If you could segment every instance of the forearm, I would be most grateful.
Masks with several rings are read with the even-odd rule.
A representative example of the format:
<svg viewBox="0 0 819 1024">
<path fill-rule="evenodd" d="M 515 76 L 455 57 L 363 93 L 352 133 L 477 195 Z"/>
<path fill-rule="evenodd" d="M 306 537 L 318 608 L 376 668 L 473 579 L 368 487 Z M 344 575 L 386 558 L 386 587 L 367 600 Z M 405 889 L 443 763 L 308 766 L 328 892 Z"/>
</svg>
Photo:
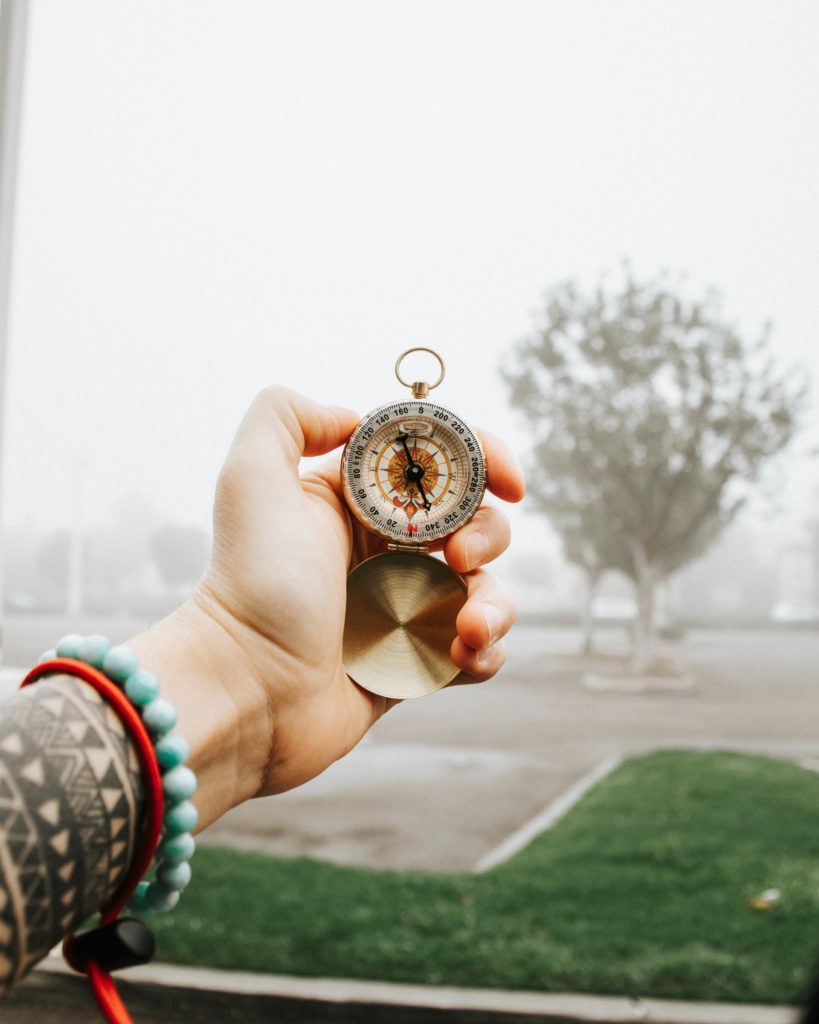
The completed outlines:
<svg viewBox="0 0 819 1024">
<path fill-rule="evenodd" d="M 92 687 L 70 677 L 54 676 L 12 696 L 0 705 L 0 991 L 15 983 L 59 941 L 98 909 L 121 883 L 138 843 L 143 814 L 144 792 L 135 751 L 119 719 Z"/>
</svg>

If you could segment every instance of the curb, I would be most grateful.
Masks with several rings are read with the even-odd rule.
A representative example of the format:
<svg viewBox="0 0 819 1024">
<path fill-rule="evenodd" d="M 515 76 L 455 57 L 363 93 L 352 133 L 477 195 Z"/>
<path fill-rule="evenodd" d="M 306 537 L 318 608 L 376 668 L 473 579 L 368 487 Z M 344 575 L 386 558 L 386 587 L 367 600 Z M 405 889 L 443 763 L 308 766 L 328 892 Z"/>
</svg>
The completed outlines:
<svg viewBox="0 0 819 1024">
<path fill-rule="evenodd" d="M 485 873 L 506 862 L 519 853 L 536 838 L 553 827 L 561 819 L 593 788 L 622 764 L 623 756 L 618 753 L 608 757 L 578 779 L 535 816 L 508 836 L 499 844 L 482 856 L 473 869 L 472 874 Z"/>
<path fill-rule="evenodd" d="M 631 695 L 660 694 L 687 694 L 697 692 L 696 678 L 691 674 L 685 674 L 678 677 L 656 676 L 623 676 L 609 675 L 599 672 L 585 672 L 581 678 L 582 685 L 588 690 L 596 692 Z"/>
<path fill-rule="evenodd" d="M 152 964 L 127 970 L 122 988 L 143 991 L 150 987 L 172 989 L 199 996 L 216 1012 L 219 996 L 228 998 L 234 1007 L 244 1004 L 253 1012 L 242 1013 L 242 1021 L 278 1019 L 272 1014 L 286 1003 L 288 1018 L 318 1024 L 325 1021 L 372 1021 L 408 1022 L 445 1021 L 451 1024 L 567 1024 L 572 1021 L 599 1024 L 796 1024 L 800 1010 L 792 1006 L 693 1002 L 584 995 L 431 986 L 329 978 L 311 978 L 226 971 L 161 964 Z M 61 960 L 49 956 L 34 974 L 71 975 L 79 984 L 80 980 Z M 154 990 L 154 1004 L 176 1001 L 168 991 L 164 998 Z"/>
</svg>

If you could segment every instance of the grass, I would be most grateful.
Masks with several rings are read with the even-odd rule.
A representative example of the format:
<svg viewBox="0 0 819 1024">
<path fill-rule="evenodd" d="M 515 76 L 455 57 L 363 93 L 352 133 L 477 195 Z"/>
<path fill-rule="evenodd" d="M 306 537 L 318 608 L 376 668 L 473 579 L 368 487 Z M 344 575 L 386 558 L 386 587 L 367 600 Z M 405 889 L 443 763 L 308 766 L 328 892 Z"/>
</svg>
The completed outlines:
<svg viewBox="0 0 819 1024">
<path fill-rule="evenodd" d="M 809 970 L 819 951 L 819 775 L 766 758 L 717 753 L 662 752 L 628 761 L 588 795 L 564 820 L 510 862 L 481 877 L 369 870 L 206 847 L 197 851 L 194 882 L 176 913 L 156 923 L 162 959 L 180 963 L 287 974 L 337 976 L 437 984 L 735 1001 L 796 1002 L 803 996 Z M 770 886 L 781 889 L 781 902 L 768 912 L 752 911 L 745 902 Z"/>
</svg>

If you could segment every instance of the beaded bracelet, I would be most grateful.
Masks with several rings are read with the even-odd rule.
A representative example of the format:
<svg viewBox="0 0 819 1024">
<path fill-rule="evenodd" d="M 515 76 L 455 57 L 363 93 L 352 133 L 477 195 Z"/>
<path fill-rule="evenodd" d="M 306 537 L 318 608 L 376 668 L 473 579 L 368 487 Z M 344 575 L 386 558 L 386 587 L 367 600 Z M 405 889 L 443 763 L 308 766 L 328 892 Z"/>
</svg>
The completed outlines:
<svg viewBox="0 0 819 1024">
<path fill-rule="evenodd" d="M 196 791 L 196 775 L 185 763 L 189 754 L 188 742 L 179 734 L 172 731 L 177 722 L 177 711 L 169 701 L 160 697 L 160 682 L 153 673 L 139 669 L 136 655 L 126 646 L 114 646 L 102 635 L 81 636 L 72 633 L 61 639 L 55 649 L 45 652 L 39 660 L 41 664 L 57 658 L 66 658 L 84 663 L 100 671 L 121 689 L 139 714 L 154 744 L 154 751 L 160 772 L 164 802 L 162 836 L 154 855 L 156 869 L 154 881 L 139 881 L 127 904 L 128 910 L 141 916 L 174 909 L 191 879 L 190 861 L 195 849 L 195 841 L 191 833 L 198 820 L 198 813 L 190 799 Z"/>
<path fill-rule="evenodd" d="M 172 731 L 178 717 L 172 703 L 159 697 L 159 681 L 152 673 L 139 670 L 135 654 L 124 646 L 113 647 L 106 638 L 96 634 L 85 638 L 73 634 L 63 638 L 54 650 L 46 652 L 20 683 L 23 688 L 53 673 L 70 674 L 93 686 L 120 719 L 133 745 L 142 771 L 147 803 L 142 842 L 123 881 L 100 910 L 99 926 L 78 934 L 68 934 L 63 943 L 63 953 L 70 966 L 87 975 L 94 997 L 108 1024 L 132 1024 L 132 1019 L 118 993 L 110 971 L 150 961 L 154 952 L 154 939 L 149 927 L 140 921 L 118 916 L 125 907 L 140 915 L 174 908 L 191 878 L 190 859 L 196 846 L 191 833 L 199 815 L 190 800 L 196 789 L 196 776 L 184 763 L 190 753 L 186 740 Z M 158 864 L 154 881 L 138 881 L 154 860 Z"/>
</svg>

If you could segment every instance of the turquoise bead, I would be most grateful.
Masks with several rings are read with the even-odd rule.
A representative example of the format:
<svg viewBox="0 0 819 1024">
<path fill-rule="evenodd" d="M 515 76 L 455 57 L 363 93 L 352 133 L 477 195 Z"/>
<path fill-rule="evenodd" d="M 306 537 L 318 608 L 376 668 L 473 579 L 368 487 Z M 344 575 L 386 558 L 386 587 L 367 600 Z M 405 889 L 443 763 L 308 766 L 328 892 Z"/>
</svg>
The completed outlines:
<svg viewBox="0 0 819 1024">
<path fill-rule="evenodd" d="M 183 801 L 166 807 L 164 815 L 164 824 L 165 834 L 169 836 L 175 836 L 181 833 L 193 831 L 198 819 L 198 813 L 194 805 L 188 800 Z"/>
<path fill-rule="evenodd" d="M 177 733 L 169 733 L 155 743 L 155 751 L 161 771 L 168 771 L 184 763 L 189 755 L 189 746 L 184 737 Z"/>
<path fill-rule="evenodd" d="M 149 887 L 149 883 L 141 880 L 137 885 L 127 904 L 128 909 L 132 912 L 143 916 L 148 914 L 153 910 L 147 899 L 147 892 Z"/>
<path fill-rule="evenodd" d="M 136 672 L 138 667 L 137 658 L 131 650 L 124 646 L 115 646 L 110 649 L 105 656 L 102 665 L 103 671 L 113 680 L 120 683 L 124 683 L 128 677 Z"/>
<path fill-rule="evenodd" d="M 101 635 L 95 634 L 84 638 L 80 644 L 78 653 L 79 659 L 96 668 L 102 669 L 105 656 L 111 648 L 111 644 L 109 640 Z"/>
<path fill-rule="evenodd" d="M 177 719 L 177 713 L 173 705 L 168 701 L 161 698 L 156 698 L 143 706 L 142 711 L 143 722 L 150 732 L 160 736 L 170 731 L 175 726 Z"/>
<path fill-rule="evenodd" d="M 37 663 L 43 663 L 47 661 L 53 660 L 57 655 L 56 649 L 51 649 L 43 652 L 40 656 Z"/>
<path fill-rule="evenodd" d="M 175 890 L 180 891 L 184 890 L 191 880 L 192 874 L 191 867 L 187 861 L 183 861 L 178 863 L 161 863 L 157 869 L 156 876 L 161 885 L 170 890 Z"/>
<path fill-rule="evenodd" d="M 195 774 L 188 768 L 184 766 L 177 766 L 166 773 L 162 779 L 163 794 L 168 802 L 175 803 L 188 799 L 195 793 L 197 784 Z"/>
<path fill-rule="evenodd" d="M 193 856 L 196 846 L 193 836 L 188 831 L 177 835 L 168 836 L 162 840 L 157 849 L 157 859 L 171 864 L 189 860 Z"/>
<path fill-rule="evenodd" d="M 130 675 L 125 681 L 124 688 L 126 695 L 133 704 L 139 707 L 147 704 L 157 698 L 160 690 L 159 680 L 154 674 L 143 670 L 139 670 Z"/>
<path fill-rule="evenodd" d="M 83 637 L 76 634 L 70 634 L 63 637 L 55 647 L 58 657 L 69 658 L 79 661 L 79 654 L 80 646 L 83 642 Z"/>
<path fill-rule="evenodd" d="M 147 902 L 153 910 L 162 912 L 171 910 L 176 906 L 179 901 L 180 895 L 179 891 L 166 889 L 161 883 L 156 881 L 149 883 L 147 891 Z"/>
</svg>

